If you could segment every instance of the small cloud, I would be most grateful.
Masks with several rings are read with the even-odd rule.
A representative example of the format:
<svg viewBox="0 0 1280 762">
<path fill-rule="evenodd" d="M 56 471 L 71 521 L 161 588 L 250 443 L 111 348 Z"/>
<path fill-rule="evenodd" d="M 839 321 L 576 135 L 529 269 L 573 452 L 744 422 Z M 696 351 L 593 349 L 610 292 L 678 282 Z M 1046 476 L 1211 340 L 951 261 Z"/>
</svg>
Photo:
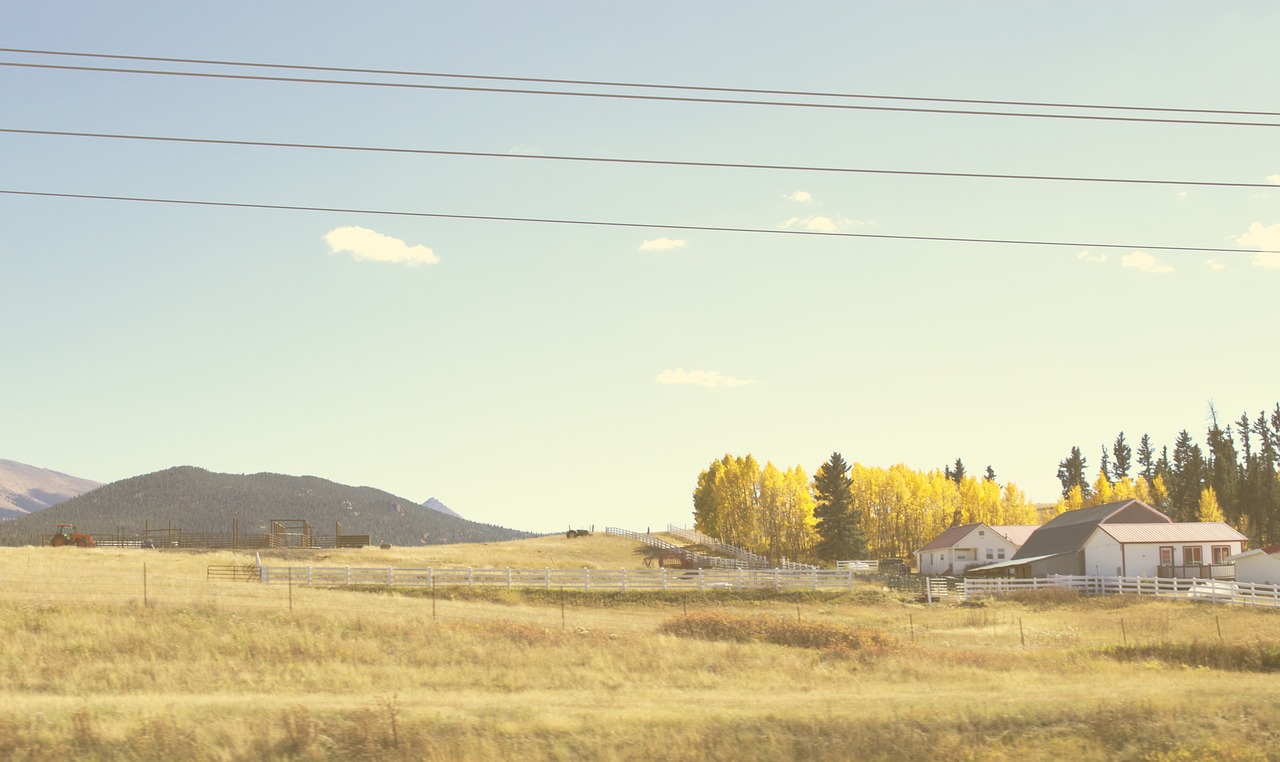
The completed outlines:
<svg viewBox="0 0 1280 762">
<path fill-rule="evenodd" d="M 1253 222 L 1250 227 L 1248 232 L 1235 238 L 1236 242 L 1240 245 L 1247 248 L 1270 250 L 1280 250 L 1280 223 L 1269 226 L 1264 226 L 1258 222 Z"/>
<path fill-rule="evenodd" d="M 1280 269 L 1280 254 L 1274 253 L 1257 253 L 1251 261 L 1256 266 L 1271 269 Z"/>
<path fill-rule="evenodd" d="M 323 238 L 330 248 L 332 253 L 349 252 L 352 258 L 359 261 L 375 261 L 409 265 L 414 266 L 439 263 L 439 259 L 430 248 L 420 245 L 410 246 L 401 240 L 363 227 L 351 226 L 336 228 L 325 234 Z"/>
<path fill-rule="evenodd" d="M 1254 221 L 1250 227 L 1248 232 L 1235 238 L 1236 243 L 1244 247 L 1262 250 L 1253 257 L 1252 262 L 1255 266 L 1271 269 L 1280 269 L 1280 250 L 1280 223 L 1266 226 Z"/>
<path fill-rule="evenodd" d="M 1134 268 L 1142 271 L 1161 274 L 1175 271 L 1172 266 L 1161 264 L 1156 257 L 1146 252 L 1140 251 L 1134 251 L 1122 257 L 1122 265 L 1127 268 Z"/>
<path fill-rule="evenodd" d="M 1226 269 L 1226 264 L 1214 259 L 1210 259 L 1205 261 L 1205 264 L 1208 268 L 1214 271 L 1221 271 Z"/>
<path fill-rule="evenodd" d="M 1087 250 L 1079 253 L 1078 258 L 1087 261 L 1100 263 L 1108 261 L 1108 255 L 1104 253 L 1095 253 Z"/>
<path fill-rule="evenodd" d="M 1177 198 L 1184 199 L 1189 197 L 1189 193 L 1186 191 L 1180 191 L 1176 193 Z"/>
<path fill-rule="evenodd" d="M 638 249 L 642 251 L 663 251 L 673 249 L 681 248 L 686 245 L 686 241 L 681 239 L 672 239 L 663 237 L 663 238 L 644 240 Z"/>
<path fill-rule="evenodd" d="M 790 200 L 800 202 L 808 202 L 812 200 L 812 195 L 806 191 L 798 190 L 784 197 Z"/>
<path fill-rule="evenodd" d="M 820 215 L 805 217 L 792 217 L 779 226 L 783 229 L 788 229 L 798 227 L 808 231 L 815 232 L 831 233 L 843 228 L 868 226 L 874 224 L 873 222 L 846 218 L 833 219 L 831 217 Z"/>
<path fill-rule="evenodd" d="M 1271 175 L 1266 178 L 1266 181 L 1271 184 L 1280 185 L 1280 174 L 1274 174 L 1276 175 Z"/>
<path fill-rule="evenodd" d="M 709 387 L 746 385 L 754 382 L 723 375 L 715 371 L 692 370 L 686 371 L 680 367 L 676 369 L 666 369 L 656 376 L 656 381 L 661 384 L 678 385 L 697 385 Z"/>
</svg>

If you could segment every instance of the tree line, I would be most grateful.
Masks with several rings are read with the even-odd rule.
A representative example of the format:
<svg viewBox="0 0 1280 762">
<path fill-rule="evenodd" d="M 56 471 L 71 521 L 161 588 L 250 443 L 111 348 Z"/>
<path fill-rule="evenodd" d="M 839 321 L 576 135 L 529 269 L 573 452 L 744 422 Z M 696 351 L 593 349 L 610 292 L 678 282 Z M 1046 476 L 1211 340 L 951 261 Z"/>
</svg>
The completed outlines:
<svg viewBox="0 0 1280 762">
<path fill-rule="evenodd" d="M 1222 426 L 1213 408 L 1203 447 L 1184 428 L 1171 446 L 1158 447 L 1143 433 L 1135 449 L 1121 431 L 1110 446 L 1102 445 L 1096 474 L 1091 481 L 1088 460 L 1077 445 L 1057 466 L 1062 498 L 1042 514 L 1012 481 L 1001 486 L 991 465 L 980 478 L 969 474 L 961 458 L 941 470 L 917 471 L 900 464 L 887 468 L 848 464 L 838 451 L 816 470 L 812 481 L 800 465 L 784 471 L 767 461 L 762 467 L 754 457 L 725 455 L 700 473 L 693 495 L 695 527 L 701 532 L 778 561 L 783 558 L 834 561 L 844 559 L 906 557 L 947 528 L 980 521 L 992 525 L 1033 525 L 1064 511 L 1136 498 L 1180 521 L 1225 521 L 1249 537 L 1254 546 L 1280 545 L 1280 402 L 1272 410 Z"/>
<path fill-rule="evenodd" d="M 1036 509 L 1014 483 L 998 484 L 990 467 L 981 479 L 967 474 L 959 460 L 954 468 L 921 472 L 900 464 L 887 469 L 847 463 L 838 451 L 818 468 L 811 483 L 799 465 L 783 472 L 770 462 L 761 467 L 753 457 L 726 455 L 701 472 L 693 495 L 695 528 L 722 541 L 766 556 L 776 563 L 782 558 L 836 560 L 909 556 L 916 549 L 950 526 L 979 522 L 997 525 L 1038 523 Z"/>
<path fill-rule="evenodd" d="M 1203 448 L 1185 428 L 1176 436 L 1171 453 L 1167 444 L 1157 451 L 1148 434 L 1142 434 L 1135 452 L 1121 431 L 1110 447 L 1102 444 L 1097 473 L 1090 482 L 1087 459 L 1076 445 L 1058 465 L 1058 478 L 1062 486 L 1062 498 L 1055 507 L 1055 512 L 1131 498 L 1140 499 L 1170 516 L 1175 521 L 1225 521 L 1249 537 L 1254 546 L 1280 545 L 1280 402 L 1269 414 L 1264 410 L 1252 418 L 1245 412 L 1236 422 L 1220 425 L 1216 411 L 1210 406 L 1211 425 L 1207 429 Z"/>
</svg>

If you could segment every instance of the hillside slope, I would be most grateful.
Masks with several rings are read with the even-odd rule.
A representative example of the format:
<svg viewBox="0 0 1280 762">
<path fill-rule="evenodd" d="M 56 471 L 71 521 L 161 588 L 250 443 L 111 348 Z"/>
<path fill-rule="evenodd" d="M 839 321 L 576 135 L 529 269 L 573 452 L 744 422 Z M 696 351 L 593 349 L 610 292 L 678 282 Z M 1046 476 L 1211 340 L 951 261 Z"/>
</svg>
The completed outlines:
<svg viewBox="0 0 1280 762">
<path fill-rule="evenodd" d="M 49 533 L 57 523 L 72 523 L 91 533 L 137 532 L 147 526 L 153 530 L 171 525 L 187 533 L 230 533 L 234 521 L 243 533 L 265 532 L 272 519 L 306 519 L 318 534 L 331 535 L 337 522 L 346 534 L 369 534 L 374 543 L 416 545 L 500 541 L 533 536 L 529 533 L 479 523 L 442 513 L 374 488 L 347 486 L 312 476 L 301 477 L 267 473 L 248 475 L 219 474 L 187 465 L 115 482 L 32 515 L 5 522 L 5 532 Z"/>
<path fill-rule="evenodd" d="M 101 486 L 101 483 L 10 460 L 0 459 L 0 520 L 19 517 L 60 503 Z"/>
</svg>

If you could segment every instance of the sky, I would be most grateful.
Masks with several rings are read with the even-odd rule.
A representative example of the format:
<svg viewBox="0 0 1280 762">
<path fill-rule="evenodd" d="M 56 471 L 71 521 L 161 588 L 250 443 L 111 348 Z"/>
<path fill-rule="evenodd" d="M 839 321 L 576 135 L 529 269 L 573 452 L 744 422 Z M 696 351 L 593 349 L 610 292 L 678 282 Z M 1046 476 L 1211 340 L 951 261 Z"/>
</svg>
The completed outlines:
<svg viewBox="0 0 1280 762">
<path fill-rule="evenodd" d="M 0 190 L 329 209 L 317 211 L 0 194 L 0 457 L 107 483 L 184 464 L 227 473 L 283 473 L 376 487 L 419 503 L 434 496 L 469 519 L 532 531 L 690 525 L 697 474 L 727 453 L 813 472 L 834 452 L 869 466 L 938 470 L 961 457 L 972 474 L 990 467 L 1041 503 L 1058 498 L 1057 463 L 1080 445 L 1092 471 L 1118 432 L 1170 446 L 1183 428 L 1202 444 L 1211 406 L 1229 422 L 1280 402 L 1276 301 L 1280 252 L 1280 106 L 1275 51 L 1280 5 L 1267 1 L 1189 2 L 466 2 L 45 2 L 0 4 L 0 47 L 40 51 L 692 87 L 1269 113 L 1242 115 L 869 100 L 283 70 L 0 52 L 0 62 L 248 74 L 277 80 L 179 77 L 0 65 L 0 129 L 488 153 L 490 157 L 192 143 L 0 132 Z M 898 107 L 910 112 L 294 82 L 285 77 Z M 1071 182 L 806 171 L 806 167 L 1180 181 L 1173 184 Z M 920 108 L 1271 123 L 1274 127 L 930 113 Z M 547 160 L 553 156 L 768 165 L 771 169 Z M 1059 242 L 1058 246 L 856 236 Z"/>
</svg>

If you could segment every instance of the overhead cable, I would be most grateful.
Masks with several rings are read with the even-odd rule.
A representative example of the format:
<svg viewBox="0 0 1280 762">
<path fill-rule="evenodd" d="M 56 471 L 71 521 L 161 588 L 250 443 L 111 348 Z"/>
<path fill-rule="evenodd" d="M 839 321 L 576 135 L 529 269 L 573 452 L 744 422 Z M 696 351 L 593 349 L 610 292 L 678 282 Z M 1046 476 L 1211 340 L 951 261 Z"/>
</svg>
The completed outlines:
<svg viewBox="0 0 1280 762">
<path fill-rule="evenodd" d="M 1274 189 L 1277 185 L 1269 183 L 1256 183 L 1073 176 L 879 169 L 818 166 L 667 160 L 544 154 L 515 154 L 511 153 L 362 146 L 271 141 L 261 141 L 70 131 L 0 128 L 0 134 L 15 134 L 163 142 L 190 144 L 284 148 L 420 155 L 492 158 L 657 166 L 770 170 L 799 172 L 862 174 L 979 179 L 1075 182 L 1086 183 L 1131 184 Z"/>
<path fill-rule="evenodd" d="M 1248 253 L 1271 253 L 1280 254 L 1280 250 L 1235 249 L 1219 247 L 1152 245 L 942 236 L 881 234 L 782 229 L 567 219 L 443 213 L 276 204 L 73 193 L 43 192 L 6 189 L 0 189 L 0 195 L 89 200 L 99 200 L 193 206 L 288 211 L 298 211 L 458 220 L 502 222 L 704 232 L 781 235 L 838 238 L 1011 245 L 1025 246 L 1149 250 L 1158 251 L 1237 254 Z"/>
<path fill-rule="evenodd" d="M 1268 122 L 1081 114 L 998 111 L 791 101 L 781 101 L 603 92 L 470 86 L 380 81 L 274 76 L 227 73 L 29 63 L 0 61 L 0 67 L 4 67 L 212 79 L 356 86 L 441 91 L 453 91 L 500 94 L 518 94 L 639 101 L 803 108 L 834 110 L 887 112 L 1091 121 L 1246 127 L 1280 127 L 1280 122 Z"/>
<path fill-rule="evenodd" d="M 435 78 L 642 89 L 677 90 L 765 95 L 904 101 L 965 104 L 1099 110 L 1114 110 L 1280 117 L 1280 112 L 1176 107 L 1162 107 L 1056 102 L 932 97 L 708 86 L 643 83 L 617 81 L 566 79 L 433 72 L 421 71 L 252 62 L 210 59 L 201 59 L 10 48 L 0 48 L 0 52 L 34 55 L 240 67 Z"/>
</svg>

